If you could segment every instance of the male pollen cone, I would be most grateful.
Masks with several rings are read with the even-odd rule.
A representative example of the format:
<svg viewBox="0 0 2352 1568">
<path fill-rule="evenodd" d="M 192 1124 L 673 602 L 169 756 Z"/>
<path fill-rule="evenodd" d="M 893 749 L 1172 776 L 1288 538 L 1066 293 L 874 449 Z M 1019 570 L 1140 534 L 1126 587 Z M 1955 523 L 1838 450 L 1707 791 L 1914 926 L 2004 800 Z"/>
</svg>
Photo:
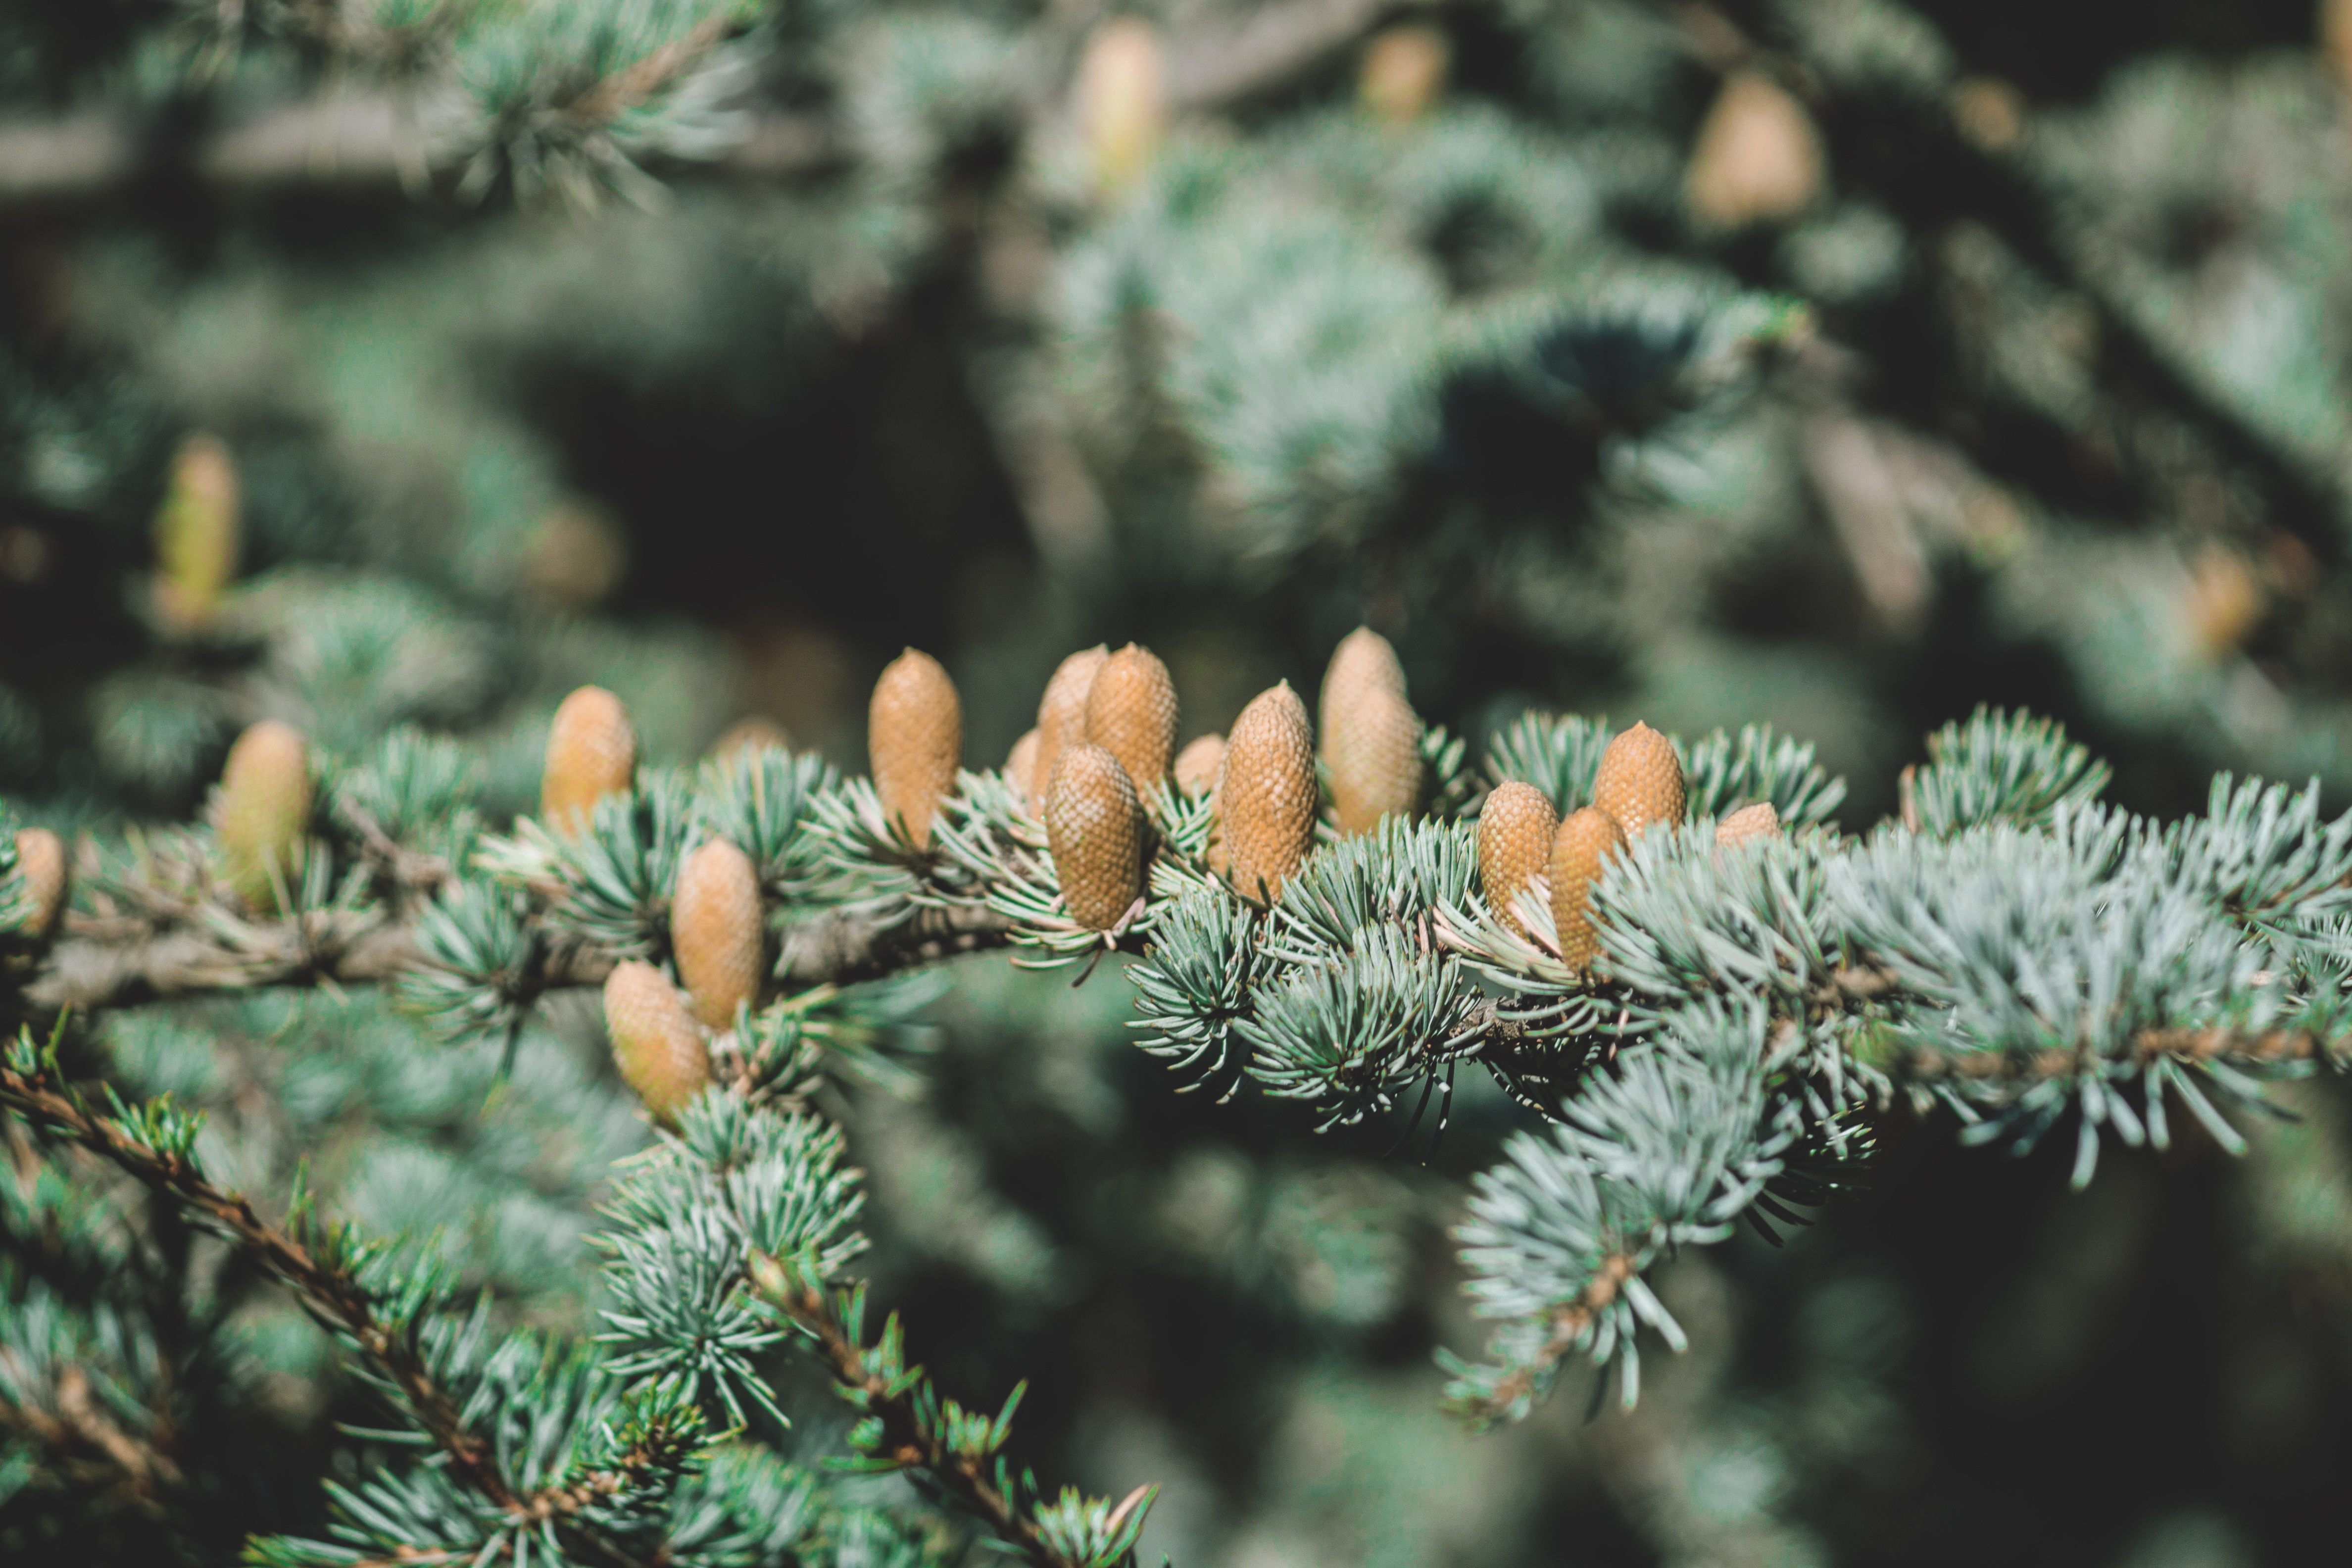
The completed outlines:
<svg viewBox="0 0 2352 1568">
<path fill-rule="evenodd" d="M 1176 691 L 1165 664 L 1149 649 L 1131 643 L 1103 660 L 1090 687 L 1084 721 L 1086 741 L 1110 752 L 1120 763 L 1140 796 L 1162 795 L 1174 754 L 1179 715 Z"/>
<path fill-rule="evenodd" d="M 1227 750 L 1223 735 L 1210 733 L 1198 737 L 1187 743 L 1175 759 L 1172 771 L 1178 787 L 1185 795 L 1197 797 L 1209 793 L 1214 788 Z"/>
<path fill-rule="evenodd" d="M 1728 846 L 1762 838 L 1780 837 L 1781 828 L 1775 806 L 1769 801 L 1755 803 L 1737 810 L 1721 820 L 1717 827 L 1716 839 L 1718 846 Z"/>
<path fill-rule="evenodd" d="M 622 701 L 606 689 L 585 685 L 572 691 L 558 708 L 549 735 L 542 784 L 541 816 L 550 825 L 574 832 L 586 824 L 597 801 L 608 795 L 626 793 L 633 787 L 637 757 L 637 741 Z"/>
<path fill-rule="evenodd" d="M 962 743 L 960 701 L 953 682 L 934 658 L 909 647 L 883 669 L 870 702 L 868 739 L 871 772 L 886 820 L 899 822 L 913 845 L 929 847 L 936 809 L 954 792 Z"/>
<path fill-rule="evenodd" d="M 667 1124 L 712 1080 L 707 1043 L 677 989 L 659 969 L 640 961 L 625 961 L 615 966 L 605 983 L 604 995 L 605 1020 L 620 1074 L 656 1119 Z"/>
<path fill-rule="evenodd" d="M 299 851 L 313 807 L 312 784 L 306 745 L 300 733 L 283 722 L 268 719 L 248 727 L 233 745 L 224 769 L 215 807 L 215 826 L 222 847 L 225 877 L 238 895 L 256 909 L 276 907 L 272 871 L 290 886 L 299 872 Z"/>
<path fill-rule="evenodd" d="M 1825 160 L 1818 131 L 1802 105 L 1768 75 L 1742 70 L 1729 76 L 1702 124 L 1685 177 L 1685 198 L 1692 211 L 1705 223 L 1722 229 L 1736 229 L 1754 222 L 1784 220 L 1800 215 L 1819 197 L 1826 182 Z"/>
<path fill-rule="evenodd" d="M 1336 823 L 1341 834 L 1350 837 L 1370 832 L 1385 816 L 1408 816 L 1420 799 L 1423 765 L 1420 751 L 1422 722 L 1405 700 L 1380 688 L 1367 688 L 1347 703 L 1335 704 L 1330 726 L 1321 737 Z"/>
<path fill-rule="evenodd" d="M 1687 789 L 1681 764 L 1668 738 L 1640 722 L 1612 739 L 1605 750 L 1596 775 L 1591 804 L 1612 816 L 1629 838 L 1638 837 L 1654 823 L 1677 827 L 1685 819 Z"/>
<path fill-rule="evenodd" d="M 1350 706 L 1367 690 L 1381 689 L 1402 700 L 1409 697 L 1404 673 L 1389 640 L 1369 628 L 1361 626 L 1339 641 L 1328 662 L 1319 695 L 1318 719 L 1328 761 L 1331 734 L 1342 710 Z"/>
<path fill-rule="evenodd" d="M 1550 879 L 1553 916 L 1561 959 L 1573 969 L 1588 969 L 1600 951 L 1600 941 L 1591 916 L 1591 890 L 1608 859 L 1626 847 L 1626 839 L 1617 822 L 1602 809 L 1586 805 L 1561 820 L 1550 850 Z"/>
<path fill-rule="evenodd" d="M 751 715 L 740 719 L 731 725 L 712 742 L 706 754 L 710 760 L 731 760 L 741 754 L 753 754 L 768 749 L 789 752 L 791 744 L 788 732 L 772 720 L 761 715 Z"/>
<path fill-rule="evenodd" d="M 677 872 L 670 919 L 672 944 L 681 975 L 700 1022 L 716 1031 L 733 1027 L 739 1005 L 756 1002 L 763 967 L 764 930 L 757 873 L 748 855 L 724 838 L 707 841 L 686 857 Z"/>
<path fill-rule="evenodd" d="M 57 834 L 48 829 L 36 826 L 19 830 L 15 837 L 18 871 L 35 907 L 21 929 L 26 935 L 37 938 L 45 936 L 54 928 L 64 901 L 68 870 L 64 845 Z"/>
<path fill-rule="evenodd" d="M 1099 645 L 1066 657 L 1048 681 L 1039 705 L 1036 727 L 1038 742 L 1030 776 L 1025 782 L 1033 813 L 1042 815 L 1045 795 L 1063 750 L 1085 740 L 1087 710 L 1093 682 L 1108 656 L 1106 647 Z"/>
<path fill-rule="evenodd" d="M 168 622 L 184 629 L 200 626 L 211 618 L 236 572 L 241 535 L 241 485 L 233 457 L 220 439 L 197 432 L 185 438 L 173 457 L 166 494 L 154 523 L 157 606 Z"/>
<path fill-rule="evenodd" d="M 1003 769 L 1005 776 L 1025 803 L 1033 795 L 1032 780 L 1039 747 L 1039 731 L 1033 726 L 1016 741 L 1007 757 Z"/>
<path fill-rule="evenodd" d="M 1143 889 L 1144 817 L 1133 784 L 1116 757 L 1103 747 L 1082 742 L 1065 750 L 1048 785 L 1044 817 L 1049 847 L 1070 918 L 1090 930 L 1107 931 L 1119 924 Z"/>
<path fill-rule="evenodd" d="M 1527 928 L 1513 910 L 1513 902 L 1534 877 L 1548 874 L 1559 826 L 1559 816 L 1549 797 L 1530 784 L 1514 780 L 1501 784 L 1487 795 L 1478 820 L 1478 862 L 1486 901 L 1507 928 L 1525 937 Z"/>
<path fill-rule="evenodd" d="M 1255 698 L 1232 726 L 1217 792 L 1218 836 L 1231 884 L 1244 898 L 1270 903 L 1300 865 L 1312 844 L 1318 798 L 1312 741 L 1304 705 L 1286 681 Z"/>
</svg>

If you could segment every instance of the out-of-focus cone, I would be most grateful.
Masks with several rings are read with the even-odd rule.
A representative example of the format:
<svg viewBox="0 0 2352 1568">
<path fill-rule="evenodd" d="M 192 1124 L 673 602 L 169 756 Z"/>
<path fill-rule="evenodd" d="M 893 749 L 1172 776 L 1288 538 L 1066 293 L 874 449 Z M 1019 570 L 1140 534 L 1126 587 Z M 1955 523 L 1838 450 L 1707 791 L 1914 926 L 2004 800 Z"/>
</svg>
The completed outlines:
<svg viewBox="0 0 2352 1568">
<path fill-rule="evenodd" d="M 1006 777 L 1025 804 L 1031 793 L 1030 785 L 1039 748 L 1039 731 L 1034 726 L 1017 739 L 1008 755 L 1003 770 Z"/>
<path fill-rule="evenodd" d="M 644 962 L 627 961 L 616 965 L 604 984 L 604 999 L 606 1023 L 619 1072 L 657 1121 L 672 1125 L 677 1113 L 709 1084 L 712 1077 L 708 1045 L 678 990 L 660 970 Z"/>
<path fill-rule="evenodd" d="M 558 708 L 549 735 L 542 783 L 541 816 L 550 826 L 572 832 L 585 826 L 597 802 L 607 795 L 628 793 L 634 786 L 638 742 L 624 705 L 610 690 L 585 685 L 572 692 Z"/>
<path fill-rule="evenodd" d="M 791 749 L 790 736 L 783 727 L 765 716 L 751 715 L 738 721 L 722 732 L 709 748 L 705 755 L 713 760 L 728 760 L 739 755 L 770 749 L 787 752 Z"/>
<path fill-rule="evenodd" d="M 2027 109 L 2023 96 L 2013 84 L 1997 78 L 1970 77 L 1955 84 L 1947 101 L 1955 129 L 1965 141 L 1985 153 L 2000 154 L 2013 151 L 2024 138 Z"/>
<path fill-rule="evenodd" d="M 1187 743 L 1175 759 L 1172 771 L 1179 790 L 1186 795 L 1197 797 L 1208 794 L 1215 785 L 1225 757 L 1226 744 L 1224 736 L 1213 733 L 1201 736 Z"/>
<path fill-rule="evenodd" d="M 2318 44 L 2322 57 L 2339 85 L 2352 90 L 2352 0 L 2320 0 L 2318 18 Z"/>
<path fill-rule="evenodd" d="M 1327 743 L 1341 709 L 1355 702 L 1368 690 L 1380 689 L 1403 700 L 1409 697 L 1404 672 L 1388 639 L 1366 626 L 1360 626 L 1339 642 L 1328 665 L 1318 698 L 1318 722 Z"/>
<path fill-rule="evenodd" d="M 1755 802 L 1732 813 L 1718 822 L 1716 837 L 1718 846 L 1732 846 L 1759 839 L 1780 837 L 1781 829 L 1775 807 L 1770 801 Z"/>
<path fill-rule="evenodd" d="M 1157 29 L 1142 17 L 1129 16 L 1107 20 L 1088 39 L 1077 75 L 1077 119 L 1097 186 L 1115 195 L 1131 185 L 1149 165 L 1166 138 L 1169 120 L 1161 43 Z"/>
<path fill-rule="evenodd" d="M 173 459 L 164 499 L 154 521 L 153 537 L 157 558 L 154 605 L 164 623 L 183 630 L 197 629 L 212 621 L 236 570 L 241 545 L 241 488 L 233 458 L 224 442 L 198 432 L 184 438 Z"/>
<path fill-rule="evenodd" d="M 2193 647 L 2208 661 L 2217 661 L 2235 652 L 2258 626 L 2266 609 L 2266 596 L 2261 581 L 2242 556 L 2216 545 L 2202 551 L 2191 566 L 2189 584 L 2179 608 Z"/>
<path fill-rule="evenodd" d="M 1639 837 L 1653 823 L 1676 827 L 1685 820 L 1687 791 L 1681 763 L 1666 736 L 1640 722 L 1613 738 L 1604 751 L 1595 780 L 1592 805 L 1610 815 L 1629 838 Z"/>
<path fill-rule="evenodd" d="M 1550 883 L 1555 930 L 1562 961 L 1578 971 L 1589 968 L 1600 952 L 1599 937 L 1591 915 L 1591 889 L 1609 859 L 1624 849 L 1627 841 L 1617 822 L 1601 808 L 1587 805 L 1563 818 L 1555 837 L 1550 858 Z"/>
<path fill-rule="evenodd" d="M 1482 887 L 1487 905 L 1505 926 L 1524 938 L 1528 932 L 1512 907 L 1517 897 L 1538 874 L 1548 874 L 1560 820 L 1553 805 L 1542 792 L 1523 782 L 1510 781 L 1498 785 L 1486 798 L 1478 819 L 1478 856 Z"/>
<path fill-rule="evenodd" d="M 58 835 L 47 828 L 34 826 L 19 830 L 15 837 L 18 871 L 34 908 L 21 928 L 24 934 L 37 939 L 47 936 L 55 927 L 64 904 L 68 880 L 68 864 L 64 846 Z"/>
<path fill-rule="evenodd" d="M 226 763 L 215 806 L 224 879 L 250 907 L 266 910 L 278 907 L 273 876 L 290 889 L 299 879 L 302 847 L 313 805 L 313 788 L 305 741 L 297 730 L 272 719 L 249 726 L 233 745 Z"/>
<path fill-rule="evenodd" d="M 901 824 L 913 845 L 928 848 L 936 810 L 955 790 L 961 749 L 961 706 L 955 688 L 943 668 L 931 656 L 908 647 L 884 670 L 874 689 L 869 710 L 869 756 L 875 787 L 887 819 Z"/>
<path fill-rule="evenodd" d="M 670 923 L 672 945 L 681 976 L 700 1022 L 716 1031 L 733 1027 L 739 1005 L 756 1004 L 764 965 L 764 927 L 757 873 L 748 856 L 730 840 L 713 839 L 697 847 L 680 864 L 673 897 Z"/>
<path fill-rule="evenodd" d="M 1825 185 L 1825 161 L 1817 129 L 1802 106 L 1769 76 L 1743 70 L 1728 77 L 1700 130 L 1686 174 L 1685 196 L 1692 212 L 1703 222 L 1719 229 L 1737 229 L 1753 223 L 1787 220 L 1800 215 L 1818 198 Z"/>
<path fill-rule="evenodd" d="M 1400 125 L 1417 120 L 1435 106 L 1444 91 L 1451 61 L 1451 42 L 1444 32 L 1429 25 L 1407 23 L 1385 28 L 1372 38 L 1365 49 L 1360 68 L 1358 93 L 1360 103 L 1384 121 Z"/>
<path fill-rule="evenodd" d="M 559 501 L 540 518 L 526 540 L 520 563 L 522 582 L 534 596 L 552 609 L 574 613 L 592 609 L 608 597 L 625 577 L 629 562 L 628 542 L 619 523 L 602 508 L 580 497 Z"/>
<path fill-rule="evenodd" d="M 1342 835 L 1353 836 L 1370 831 L 1384 816 L 1407 816 L 1419 801 L 1423 773 L 1419 746 L 1423 726 L 1408 703 L 1404 674 L 1389 640 L 1367 627 L 1360 627 L 1339 642 L 1329 663 L 1319 696 L 1321 755 L 1328 770 L 1336 823 Z"/>
<path fill-rule="evenodd" d="M 1082 742 L 1065 750 L 1049 782 L 1044 816 L 1049 847 L 1068 913 L 1075 921 L 1093 931 L 1108 931 L 1118 925 L 1143 889 L 1144 817 L 1135 788 L 1117 759 L 1103 747 Z"/>
<path fill-rule="evenodd" d="M 1103 661 L 1091 685 L 1085 714 L 1086 741 L 1105 750 L 1118 761 L 1141 797 L 1151 798 L 1163 793 L 1173 758 L 1179 720 L 1177 696 L 1167 667 L 1151 650 L 1130 643 Z"/>
<path fill-rule="evenodd" d="M 1038 741 L 1026 784 L 1033 814 L 1042 816 L 1045 790 L 1064 748 L 1085 741 L 1086 713 L 1092 683 L 1108 655 L 1107 647 L 1099 645 L 1066 657 L 1048 681 L 1039 705 L 1036 727 Z"/>
<path fill-rule="evenodd" d="M 1217 837 L 1226 875 L 1236 892 L 1251 901 L 1272 902 L 1311 848 L 1318 800 L 1312 739 L 1304 705 L 1286 681 L 1255 698 L 1234 723 L 1216 791 Z"/>
</svg>

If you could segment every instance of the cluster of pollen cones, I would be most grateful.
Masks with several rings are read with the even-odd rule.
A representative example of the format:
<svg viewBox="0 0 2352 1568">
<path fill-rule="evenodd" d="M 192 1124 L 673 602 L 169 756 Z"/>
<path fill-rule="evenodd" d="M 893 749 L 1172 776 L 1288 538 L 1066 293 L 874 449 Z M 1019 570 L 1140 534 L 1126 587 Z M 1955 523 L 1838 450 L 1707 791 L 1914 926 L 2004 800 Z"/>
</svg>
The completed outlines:
<svg viewBox="0 0 2352 1568">
<path fill-rule="evenodd" d="M 1478 862 L 1486 900 L 1504 924 L 1525 940 L 1537 941 L 1514 905 L 1539 877 L 1546 882 L 1559 959 L 1574 970 L 1590 969 L 1601 946 L 1591 907 L 1592 889 L 1609 860 L 1654 826 L 1681 826 L 1686 816 L 1688 785 L 1679 759 L 1669 739 L 1641 722 L 1612 738 L 1595 776 L 1592 802 L 1561 817 L 1550 799 L 1532 785 L 1516 781 L 1501 784 L 1488 795 L 1479 817 Z M 1778 815 L 1770 802 L 1759 802 L 1729 814 L 1717 826 L 1717 844 L 1733 845 L 1780 833 Z"/>
</svg>

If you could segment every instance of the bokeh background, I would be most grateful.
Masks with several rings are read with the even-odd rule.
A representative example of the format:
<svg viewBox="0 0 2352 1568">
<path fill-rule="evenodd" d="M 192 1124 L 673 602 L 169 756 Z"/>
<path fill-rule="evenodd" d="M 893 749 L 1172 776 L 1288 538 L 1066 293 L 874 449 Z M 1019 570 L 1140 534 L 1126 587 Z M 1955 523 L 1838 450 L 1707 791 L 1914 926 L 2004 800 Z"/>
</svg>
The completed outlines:
<svg viewBox="0 0 2352 1568">
<path fill-rule="evenodd" d="M 2051 713 L 2117 765 L 2113 797 L 2143 811 L 2194 807 L 2215 770 L 2352 781 L 2352 5 L 1566 0 L 661 4 L 655 0 L 12 0 L 0 14 L 0 784 L 26 817 L 100 841 L 194 813 L 239 727 L 275 715 L 347 752 L 404 721 L 466 737 L 507 810 L 530 807 L 552 706 L 583 681 L 623 695 L 656 763 L 688 760 L 748 715 L 858 771 L 871 679 L 909 643 L 944 659 L 964 696 L 968 764 L 998 763 L 1066 651 L 1139 639 L 1172 667 L 1189 735 L 1216 730 L 1276 678 L 1312 692 L 1332 644 L 1360 623 L 1394 640 L 1423 715 L 1479 742 L 1531 703 L 1684 731 L 1765 721 L 1817 742 L 1865 828 L 1932 728 L 1987 702 Z M 2289 1085 L 2242 1160 L 2192 1134 L 2168 1155 L 2114 1153 L 2070 1196 L 2063 1152 L 1960 1152 L 1947 1123 L 1885 1118 L 1875 1185 L 1777 1251 L 1751 1235 L 1673 1263 L 1658 1282 L 1694 1349 L 1650 1358 L 1638 1413 L 1589 1415 L 1581 1380 L 1519 1427 L 1473 1436 L 1439 1411 L 1435 1349 L 1476 1350 L 1445 1231 L 1518 1112 L 1465 1079 L 1442 1142 L 1388 1125 L 1320 1137 L 1279 1101 L 1184 1096 L 1131 1043 L 1128 991 L 977 960 L 955 966 L 906 1042 L 913 1074 L 846 1090 L 841 1107 L 874 1189 L 875 1285 L 948 1387 L 986 1404 L 1027 1377 L 1024 1457 L 1101 1492 L 1162 1481 L 1144 1556 L 1193 1565 L 2047 1563 L 2243 1568 L 2340 1552 L 2352 1428 L 2352 1131 L 2333 1085 Z M 334 1205 L 377 1228 L 429 1234 L 517 1316 L 593 1327 L 595 1205 L 611 1163 L 646 1139 L 586 1007 L 551 1011 L 507 1078 L 359 994 L 159 1007 L 107 1026 L 121 1079 L 208 1105 L 224 1159 L 268 1192 L 309 1152 Z M 0 1544 L 28 1561 L 227 1561 L 247 1531 L 317 1530 L 314 1461 L 368 1405 L 282 1296 L 237 1278 L 242 1355 L 190 1417 L 189 1487 L 158 1504 L 59 1468 L 0 1501 Z M 843 1421 L 814 1383 L 798 1402 L 805 1453 L 825 1453 Z"/>
</svg>

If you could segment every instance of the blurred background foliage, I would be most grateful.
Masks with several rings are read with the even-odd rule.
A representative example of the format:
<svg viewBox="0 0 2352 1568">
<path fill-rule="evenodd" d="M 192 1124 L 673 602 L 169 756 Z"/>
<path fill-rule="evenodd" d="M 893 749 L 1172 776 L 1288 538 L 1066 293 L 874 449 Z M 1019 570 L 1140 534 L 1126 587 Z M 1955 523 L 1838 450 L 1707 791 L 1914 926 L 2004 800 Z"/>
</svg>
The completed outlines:
<svg viewBox="0 0 2352 1568">
<path fill-rule="evenodd" d="M 2213 769 L 2352 778 L 2352 5 L 2097 3 L 1173 0 L 1156 5 L 314 0 L 13 0 L 0 26 L 0 779 L 25 816 L 111 847 L 140 824 L 190 816 L 241 726 L 274 715 L 347 755 L 404 721 L 465 736 L 504 811 L 530 806 L 552 706 L 583 681 L 622 695 L 655 762 L 688 760 L 749 714 L 856 769 L 871 678 L 908 643 L 943 658 L 964 695 L 969 763 L 995 763 L 1070 647 L 1140 639 L 1169 661 L 1192 735 L 1279 677 L 1311 690 L 1331 645 L 1361 622 L 1395 641 L 1421 712 L 1477 740 L 1532 703 L 1683 731 L 1769 721 L 1850 777 L 1849 828 L 1885 814 L 1925 731 L 1988 700 L 2053 713 L 2117 765 L 2116 799 L 2143 811 L 2193 807 Z M 1188 1564 L 2084 1563 L 2199 1568 L 2308 1562 L 2342 1533 L 2334 1489 L 2352 1449 L 2352 1161 L 2340 1095 L 2303 1085 L 2242 1163 L 2205 1143 L 2105 1160 L 2087 1194 L 2066 1196 L 2062 1150 L 2006 1163 L 1894 1117 L 1874 1191 L 1777 1252 L 1751 1236 L 1671 1266 L 1659 1286 L 1696 1348 L 1654 1362 L 1640 1411 L 1589 1421 L 1573 1390 L 1517 1427 L 1474 1438 L 1438 1411 L 1433 1347 L 1475 1347 L 1444 1230 L 1516 1114 L 1495 1090 L 1462 1094 L 1439 1148 L 1381 1126 L 1320 1139 L 1279 1103 L 1181 1097 L 1130 1041 L 1127 992 L 966 962 L 921 1027 L 919 1079 L 856 1091 L 842 1109 L 875 1190 L 877 1296 L 908 1310 L 917 1355 L 982 1404 L 1027 1376 L 1026 1458 L 1099 1491 L 1163 1481 L 1143 1553 Z M 564 1328 L 593 1322 L 593 1215 L 613 1162 L 646 1138 L 585 1005 L 526 1034 L 509 1078 L 359 994 L 172 1005 L 108 1023 L 119 1079 L 208 1106 L 222 1168 L 274 1192 L 306 1152 L 331 1204 L 377 1229 L 428 1236 L 515 1315 Z M 13 1561 L 224 1561 L 247 1531 L 316 1529 L 315 1456 L 368 1405 L 283 1297 L 224 1268 L 247 1353 L 181 1392 L 215 1440 L 166 1484 L 81 1486 L 72 1468 L 1 1478 L 0 1546 Z M 30 1315 L 61 1259 L 43 1239 L 44 1196 L 0 1178 L 0 1310 Z M 810 1389 L 801 1440 L 824 1453 L 845 1426 Z"/>
</svg>

